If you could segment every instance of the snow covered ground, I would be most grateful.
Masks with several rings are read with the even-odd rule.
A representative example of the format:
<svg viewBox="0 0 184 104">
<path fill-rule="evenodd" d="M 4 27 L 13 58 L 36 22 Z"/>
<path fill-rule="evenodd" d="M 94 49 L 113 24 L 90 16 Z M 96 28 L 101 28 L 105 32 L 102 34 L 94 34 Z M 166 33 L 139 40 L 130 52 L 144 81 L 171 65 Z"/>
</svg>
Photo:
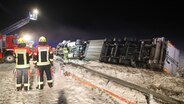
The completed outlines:
<svg viewBox="0 0 184 104">
<path fill-rule="evenodd" d="M 129 82 L 143 87 L 154 91 L 161 94 L 174 98 L 179 100 L 184 101 L 184 78 L 182 77 L 181 76 L 181 69 L 180 75 L 176 76 L 169 75 L 162 72 L 152 71 L 148 69 L 146 69 L 134 68 L 121 65 L 109 64 L 105 63 L 101 63 L 97 61 L 87 61 L 71 60 L 71 62 L 83 65 L 84 66 L 103 73 Z M 119 86 L 111 83 L 107 86 L 110 89 L 112 89 L 118 94 L 130 100 L 141 103 L 145 103 L 146 102 L 144 96 L 138 93 L 135 93 L 135 91 L 128 91 L 128 89 L 122 87 L 116 87 Z M 107 84 L 107 81 L 103 81 L 103 78 L 98 78 L 98 77 L 94 75 L 90 75 L 90 74 L 84 71 L 80 70 L 80 68 L 76 68 L 69 65 L 68 65 L 64 68 L 67 70 L 78 75 L 80 77 L 98 85 L 102 84 L 102 88 L 106 82 Z M 180 57 L 180 69 L 183 64 L 184 66 L 184 58 Z M 132 93 L 130 94 L 126 94 L 130 92 Z"/>
<path fill-rule="evenodd" d="M 180 100 L 184 101 L 184 79 L 181 77 L 175 77 L 171 75 L 160 72 L 152 71 L 144 69 L 132 68 L 133 67 L 122 66 L 111 64 L 102 63 L 95 61 L 89 61 L 84 64 L 85 67 L 88 67 L 105 74 L 110 75 L 117 78 L 122 79 L 129 82 L 155 91 L 161 94 L 169 96 Z"/>
<path fill-rule="evenodd" d="M 97 76 L 93 74 L 84 71 L 79 68 L 74 67 L 69 65 L 65 65 L 63 69 L 60 61 L 56 61 L 54 65 L 55 66 L 54 75 L 54 87 L 50 89 L 46 83 L 44 90 L 40 90 L 36 89 L 36 70 L 31 66 L 32 74 L 31 80 L 32 84 L 32 90 L 27 92 L 23 91 L 16 92 L 15 87 L 15 77 L 13 71 L 15 68 L 15 64 L 5 64 L 7 63 L 0 64 L 0 81 L 1 85 L 0 90 L 0 104 L 80 104 L 114 104 L 120 102 L 116 99 L 111 100 L 111 96 L 107 96 L 107 95 L 81 83 L 68 77 L 63 76 L 62 70 L 69 71 L 88 81 L 97 85 L 102 88 L 109 90 L 122 97 L 139 104 L 147 104 L 145 96 L 141 93 L 137 91 L 124 87 L 112 82 L 108 82 L 108 80 Z M 129 67 L 122 66 L 111 64 L 102 63 L 95 61 L 78 61 L 76 62 L 83 65 L 86 67 L 88 67 L 100 72 L 122 79 L 135 84 L 155 91 L 162 94 L 184 101 L 184 79 L 181 77 L 176 77 L 166 74 L 159 72 L 152 71 L 144 69 L 140 69 Z M 157 103 L 153 100 L 154 104 Z"/>
<path fill-rule="evenodd" d="M 33 83 L 32 90 L 25 92 L 27 91 L 16 91 L 15 88 L 15 78 L 13 72 L 14 67 L 15 69 L 15 64 L 7 64 L 3 63 L 5 64 L 0 64 L 0 81 L 1 85 L 0 90 L 0 104 L 110 104 L 111 102 L 107 100 L 107 96 L 103 96 L 98 93 L 94 91 L 89 87 L 84 85 L 79 82 L 66 77 L 62 76 L 59 70 L 60 66 L 55 66 L 56 68 L 54 74 L 54 86 L 53 88 L 49 88 L 47 84 L 45 86 L 43 90 L 39 90 L 34 87 L 36 87 L 35 74 L 36 69 L 32 68 L 32 79 Z"/>
</svg>

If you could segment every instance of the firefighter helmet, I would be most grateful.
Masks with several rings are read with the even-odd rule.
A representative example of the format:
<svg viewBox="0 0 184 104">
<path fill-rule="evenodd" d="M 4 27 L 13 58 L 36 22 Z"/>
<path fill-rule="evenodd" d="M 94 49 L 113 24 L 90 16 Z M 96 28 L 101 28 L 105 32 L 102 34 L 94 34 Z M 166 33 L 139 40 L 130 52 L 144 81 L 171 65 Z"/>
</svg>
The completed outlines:
<svg viewBox="0 0 184 104">
<path fill-rule="evenodd" d="M 26 43 L 24 39 L 23 38 L 19 38 L 18 40 L 18 44 Z"/>
<path fill-rule="evenodd" d="M 39 42 L 46 42 L 46 38 L 43 36 L 42 36 L 39 38 Z"/>
</svg>

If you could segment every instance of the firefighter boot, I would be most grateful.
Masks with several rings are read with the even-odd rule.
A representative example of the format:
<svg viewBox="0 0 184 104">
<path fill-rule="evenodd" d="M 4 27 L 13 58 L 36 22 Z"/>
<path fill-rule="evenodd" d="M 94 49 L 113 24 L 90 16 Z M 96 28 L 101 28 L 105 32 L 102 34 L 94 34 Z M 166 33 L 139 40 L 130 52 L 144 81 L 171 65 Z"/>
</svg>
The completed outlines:
<svg viewBox="0 0 184 104">
<path fill-rule="evenodd" d="M 51 89 L 53 87 L 53 83 L 48 83 L 48 85 Z"/>
<path fill-rule="evenodd" d="M 24 89 L 26 91 L 28 91 L 28 86 L 25 86 Z"/>
<path fill-rule="evenodd" d="M 41 83 L 40 88 L 39 87 L 39 85 L 37 85 L 36 89 L 38 89 L 42 90 L 44 87 L 43 83 L 42 85 Z"/>
<path fill-rule="evenodd" d="M 18 90 L 16 91 L 19 91 L 23 88 L 20 87 L 15 88 Z"/>
<path fill-rule="evenodd" d="M 27 91 L 33 89 L 29 86 L 24 86 L 24 90 Z"/>
</svg>

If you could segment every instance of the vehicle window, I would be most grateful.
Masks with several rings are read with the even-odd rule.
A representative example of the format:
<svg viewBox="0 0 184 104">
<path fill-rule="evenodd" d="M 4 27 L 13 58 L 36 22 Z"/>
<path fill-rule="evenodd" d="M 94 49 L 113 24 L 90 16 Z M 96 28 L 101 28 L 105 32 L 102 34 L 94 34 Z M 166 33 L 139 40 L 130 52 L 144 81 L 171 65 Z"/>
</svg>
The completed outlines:
<svg viewBox="0 0 184 104">
<path fill-rule="evenodd" d="M 13 38 L 12 41 L 13 44 L 17 44 L 17 38 Z"/>
</svg>

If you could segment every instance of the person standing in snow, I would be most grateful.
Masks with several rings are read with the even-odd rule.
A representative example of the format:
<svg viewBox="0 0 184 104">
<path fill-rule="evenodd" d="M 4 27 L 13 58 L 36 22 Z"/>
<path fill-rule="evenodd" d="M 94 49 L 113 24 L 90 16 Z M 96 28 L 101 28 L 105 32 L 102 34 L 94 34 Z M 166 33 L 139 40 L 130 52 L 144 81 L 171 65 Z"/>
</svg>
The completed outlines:
<svg viewBox="0 0 184 104">
<path fill-rule="evenodd" d="M 48 85 L 50 88 L 53 87 L 52 72 L 51 66 L 53 66 L 53 54 L 51 46 L 47 45 L 46 44 L 46 38 L 43 36 L 42 35 L 39 39 L 39 46 L 38 44 L 34 50 L 33 59 L 34 66 L 35 65 L 38 69 L 39 79 L 37 88 L 39 89 L 43 89 L 44 87 L 44 79 L 43 74 L 44 76 L 44 70 L 45 72 L 47 77 L 47 81 Z"/>
<path fill-rule="evenodd" d="M 14 48 L 14 51 L 13 51 L 16 62 L 16 71 L 17 81 L 16 85 L 17 91 L 22 90 L 22 76 L 24 76 L 24 80 L 23 87 L 24 85 L 24 90 L 26 90 L 26 91 L 30 89 L 29 76 L 30 78 L 30 65 L 29 61 L 32 55 L 32 53 L 29 48 L 26 47 L 26 42 L 23 38 L 19 38 L 18 41 L 18 47 Z"/>
</svg>

